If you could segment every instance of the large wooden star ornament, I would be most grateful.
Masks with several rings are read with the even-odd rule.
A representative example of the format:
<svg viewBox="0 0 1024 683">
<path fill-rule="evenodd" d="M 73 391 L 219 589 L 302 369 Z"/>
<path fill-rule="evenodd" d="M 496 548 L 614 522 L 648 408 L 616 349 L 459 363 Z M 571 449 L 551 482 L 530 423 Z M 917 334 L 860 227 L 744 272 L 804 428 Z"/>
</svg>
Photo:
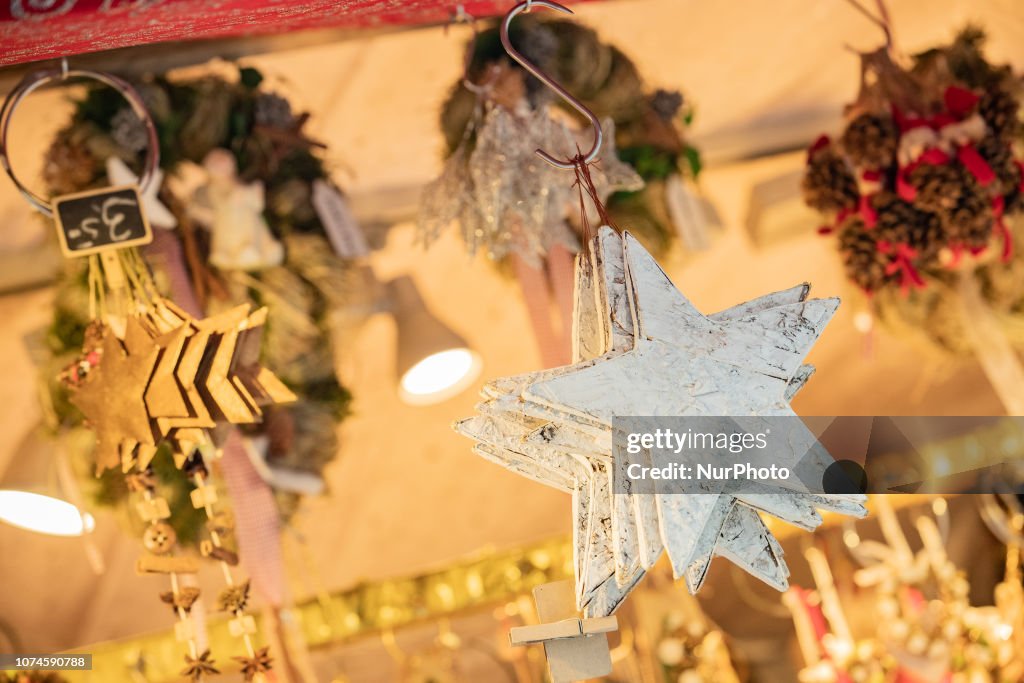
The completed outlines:
<svg viewBox="0 0 1024 683">
<path fill-rule="evenodd" d="M 822 522 L 816 508 L 863 516 L 863 495 L 821 495 L 763 488 L 751 493 L 649 495 L 612 493 L 613 468 L 620 465 L 612 456 L 612 419 L 616 416 L 793 416 L 789 401 L 814 371 L 801 362 L 838 306 L 837 299 L 807 300 L 808 285 L 773 293 L 708 317 L 700 313 L 675 287 L 654 260 L 633 237 L 604 227 L 590 243 L 587 256 L 576 264 L 574 365 L 496 380 L 485 386 L 478 416 L 457 422 L 456 430 L 477 441 L 475 452 L 517 473 L 573 494 L 576 604 L 587 618 L 610 615 L 665 550 L 676 574 L 695 593 L 702 585 L 712 558 L 720 554 L 781 591 L 787 587 L 788 572 L 780 546 L 759 517 L 762 511 L 809 530 Z M 819 454 L 800 466 L 820 475 L 829 462 Z"/>
</svg>

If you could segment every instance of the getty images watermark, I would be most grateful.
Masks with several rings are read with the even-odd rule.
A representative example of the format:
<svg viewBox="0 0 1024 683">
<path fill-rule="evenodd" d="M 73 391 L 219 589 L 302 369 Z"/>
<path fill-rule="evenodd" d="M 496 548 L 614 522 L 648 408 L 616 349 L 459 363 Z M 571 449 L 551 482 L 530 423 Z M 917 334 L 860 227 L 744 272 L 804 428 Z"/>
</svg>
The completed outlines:
<svg viewBox="0 0 1024 683">
<path fill-rule="evenodd" d="M 723 432 L 703 432 L 690 429 L 680 433 L 669 428 L 656 428 L 651 432 L 627 432 L 626 437 L 626 452 L 632 456 L 638 456 L 646 452 L 664 451 L 676 456 L 682 453 L 727 453 L 731 455 L 740 455 L 752 450 L 763 451 L 768 449 L 770 429 L 759 433 Z M 657 466 L 631 460 L 626 466 L 626 477 L 633 481 L 646 479 L 657 480 L 758 481 L 788 480 L 792 474 L 790 468 L 774 462 L 759 466 L 749 460 L 724 464 L 715 464 L 712 458 L 695 458 L 693 463 L 679 462 L 670 462 Z"/>
<path fill-rule="evenodd" d="M 613 427 L 614 448 L 613 487 L 616 493 L 697 494 L 781 492 L 824 494 L 849 493 L 965 493 L 1024 492 L 1024 418 L 990 417 L 634 417 L 614 418 Z"/>
</svg>

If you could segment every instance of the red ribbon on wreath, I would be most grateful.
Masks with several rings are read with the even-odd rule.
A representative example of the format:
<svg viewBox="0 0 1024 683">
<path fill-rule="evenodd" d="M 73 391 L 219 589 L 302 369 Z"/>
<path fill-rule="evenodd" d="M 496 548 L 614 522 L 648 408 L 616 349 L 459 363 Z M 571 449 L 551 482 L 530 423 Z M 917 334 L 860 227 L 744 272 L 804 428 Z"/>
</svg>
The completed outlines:
<svg viewBox="0 0 1024 683">
<path fill-rule="evenodd" d="M 844 208 L 838 212 L 832 223 L 819 226 L 818 233 L 822 235 L 832 234 L 850 217 L 856 215 L 860 217 L 864 224 L 865 229 L 873 229 L 877 223 L 877 212 L 871 204 L 871 200 L 875 192 L 859 194 L 857 205 L 855 209 Z M 809 147 L 807 153 L 807 162 L 809 163 L 814 153 L 831 145 L 831 138 L 827 135 L 821 135 Z M 862 179 L 870 183 L 877 183 L 881 178 L 881 174 L 876 170 L 867 170 L 862 175 Z"/>
<path fill-rule="evenodd" d="M 893 106 L 893 117 L 902 133 L 923 126 L 939 131 L 946 126 L 963 120 L 974 113 L 980 99 L 979 95 L 968 89 L 956 86 L 948 86 L 944 92 L 943 101 L 946 111 L 927 118 L 909 116 Z M 951 162 L 951 156 L 939 149 L 930 148 L 912 162 L 898 169 L 896 181 L 897 193 L 904 201 L 913 202 L 918 192 L 909 181 L 909 174 L 922 163 L 943 164 Z M 972 143 L 957 145 L 956 158 L 976 180 L 981 187 L 989 187 L 997 178 L 995 172 Z M 1005 208 L 1004 197 L 997 195 L 991 199 L 994 218 L 994 230 L 1003 242 L 1001 260 L 1006 263 L 1013 255 L 1012 235 L 1006 225 L 1003 216 Z M 954 246 L 954 266 L 962 253 L 962 247 Z M 1020 188 L 1024 189 L 1024 164 L 1017 160 L 1018 167 L 1022 169 Z M 970 250 L 976 255 L 985 249 L 980 248 Z"/>
<path fill-rule="evenodd" d="M 994 217 L 995 231 L 1001 238 L 1003 246 L 1001 257 L 1002 262 L 1006 263 L 1012 258 L 1013 252 L 1013 241 L 1012 234 L 1006 224 L 1004 219 L 1005 201 L 1002 196 L 996 196 L 993 200 L 993 204 L 992 208 Z"/>
<path fill-rule="evenodd" d="M 957 86 L 948 86 L 944 92 L 943 99 L 946 110 L 952 115 L 960 120 L 966 118 L 973 113 L 981 97 L 971 90 Z"/>
<path fill-rule="evenodd" d="M 918 251 L 906 243 L 894 243 L 884 240 L 880 240 L 876 243 L 880 253 L 893 257 L 891 261 L 886 267 L 885 271 L 888 276 L 900 272 L 900 289 L 905 293 L 911 288 L 925 288 L 925 283 L 919 272 L 913 264 L 913 259 L 917 257 Z"/>
<path fill-rule="evenodd" d="M 996 180 L 996 175 L 990 166 L 979 153 L 973 144 L 968 144 L 959 146 L 957 153 L 957 158 L 972 175 L 982 187 L 986 187 Z"/>
<path fill-rule="evenodd" d="M 928 148 L 919 157 L 912 162 L 900 167 L 897 174 L 896 183 L 897 194 L 900 198 L 909 203 L 913 202 L 917 195 L 917 189 L 909 182 L 909 176 L 912 171 L 924 164 L 939 165 L 948 163 L 951 157 L 939 148 Z"/>
</svg>

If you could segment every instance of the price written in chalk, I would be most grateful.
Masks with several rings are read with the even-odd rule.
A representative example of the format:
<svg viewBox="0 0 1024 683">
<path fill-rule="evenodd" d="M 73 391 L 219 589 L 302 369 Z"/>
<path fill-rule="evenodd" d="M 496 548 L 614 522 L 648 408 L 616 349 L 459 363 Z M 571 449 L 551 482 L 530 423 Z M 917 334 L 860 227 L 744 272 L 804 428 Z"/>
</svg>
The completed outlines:
<svg viewBox="0 0 1024 683">
<path fill-rule="evenodd" d="M 67 257 L 83 256 L 109 250 L 120 249 L 149 243 L 152 239 L 152 232 L 143 212 L 137 188 L 133 186 L 103 188 L 59 197 L 53 199 L 54 215 L 62 250 Z"/>
</svg>

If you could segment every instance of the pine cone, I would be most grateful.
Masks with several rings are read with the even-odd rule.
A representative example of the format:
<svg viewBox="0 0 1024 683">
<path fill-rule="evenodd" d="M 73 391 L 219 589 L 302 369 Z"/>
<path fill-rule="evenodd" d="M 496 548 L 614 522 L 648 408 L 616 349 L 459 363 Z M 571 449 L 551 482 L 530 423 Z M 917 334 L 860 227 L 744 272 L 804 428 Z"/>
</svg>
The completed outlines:
<svg viewBox="0 0 1024 683">
<path fill-rule="evenodd" d="M 897 274 L 886 274 L 890 258 L 878 249 L 875 230 L 866 230 L 864 223 L 858 218 L 844 223 L 839 232 L 839 247 L 847 277 L 865 291 L 876 291 L 898 280 Z"/>
<path fill-rule="evenodd" d="M 911 185 L 918 191 L 914 201 L 915 205 L 927 211 L 942 213 L 950 211 L 955 208 L 966 188 L 966 173 L 958 167 L 951 164 L 921 164 L 911 171 L 908 178 Z"/>
<path fill-rule="evenodd" d="M 595 111 L 602 112 L 602 117 L 609 117 L 616 121 L 628 121 L 640 116 L 647 106 L 647 101 L 643 91 L 643 83 L 638 70 L 632 60 L 616 47 L 610 46 L 608 48 L 611 58 L 606 80 L 596 84 L 597 88 L 583 98 L 586 104 Z"/>
<path fill-rule="evenodd" d="M 841 138 L 842 148 L 855 165 L 874 169 L 885 168 L 893 164 L 898 146 L 898 131 L 891 117 L 867 113 L 863 113 L 849 123 Z"/>
<path fill-rule="evenodd" d="M 147 110 L 158 121 L 164 121 L 171 116 L 172 110 L 172 106 L 169 94 L 162 85 L 156 82 L 143 82 L 136 84 L 136 88 Z"/>
<path fill-rule="evenodd" d="M 859 198 L 859 193 L 856 180 L 846 163 L 830 146 L 814 152 L 809 160 L 802 183 L 802 187 L 805 203 L 812 208 L 824 212 L 836 211 L 856 208 Z"/>
<path fill-rule="evenodd" d="M 71 140 L 69 135 L 61 133 L 48 149 L 44 160 L 43 175 L 46 185 L 53 194 L 60 195 L 81 191 L 89 186 L 95 177 L 98 168 L 96 160 L 83 144 Z"/>
<path fill-rule="evenodd" d="M 951 243 L 961 245 L 971 249 L 979 249 L 988 245 L 994 226 L 994 218 L 990 199 L 982 193 L 982 188 L 975 183 L 973 187 L 963 193 L 956 207 L 944 217 L 943 225 L 947 238 Z"/>
<path fill-rule="evenodd" d="M 560 83 L 570 92 L 582 100 L 589 102 L 589 98 L 597 94 L 606 83 L 612 70 L 613 56 L 611 47 L 601 41 L 596 31 L 591 28 L 569 21 L 548 21 L 543 23 L 555 38 L 559 46 L 555 67 Z M 545 91 L 549 91 L 531 77 L 527 80 L 537 83 Z"/>
<path fill-rule="evenodd" d="M 954 80 L 959 81 L 974 89 L 989 89 L 1012 75 L 1008 65 L 992 65 L 984 58 L 983 49 L 986 39 L 985 31 L 974 25 L 967 25 L 958 34 L 952 44 L 940 51 L 945 65 L 945 70 L 952 74 Z"/>
<path fill-rule="evenodd" d="M 296 120 L 288 100 L 275 93 L 261 93 L 256 97 L 253 109 L 254 122 L 258 125 L 277 128 L 290 128 Z"/>
<path fill-rule="evenodd" d="M 992 135 L 986 135 L 976 146 L 978 152 L 992 169 L 996 176 L 996 181 L 992 188 L 997 194 L 1005 197 L 1017 193 L 1021 180 L 1021 171 L 1014 158 L 1012 146 L 1004 140 Z"/>
<path fill-rule="evenodd" d="M 148 146 L 148 131 L 142 120 L 128 107 L 123 107 L 111 118 L 111 136 L 116 143 L 125 150 L 133 154 L 140 152 Z"/>
<path fill-rule="evenodd" d="M 550 70 L 558 58 L 560 47 L 559 40 L 550 26 L 543 22 L 536 22 L 527 25 L 527 30 L 525 30 L 518 44 L 519 51 L 530 61 L 541 69 Z"/>
<path fill-rule="evenodd" d="M 185 120 L 179 136 L 184 157 L 199 164 L 212 149 L 225 146 L 228 142 L 233 104 L 231 88 L 216 77 L 206 77 L 196 84 L 194 107 Z"/>
<path fill-rule="evenodd" d="M 916 251 L 915 266 L 921 268 L 933 265 L 937 262 L 939 252 L 945 243 L 942 221 L 936 213 L 919 210 L 916 206 L 905 201 L 893 193 L 881 192 L 873 198 L 873 205 L 877 214 L 877 238 L 893 244 L 906 244 Z"/>
<path fill-rule="evenodd" d="M 673 91 L 662 89 L 658 89 L 648 97 L 650 107 L 658 117 L 667 122 L 673 120 L 678 113 L 683 104 L 684 100 L 682 94 L 678 91 Z"/>
<path fill-rule="evenodd" d="M 980 115 L 996 137 L 1007 141 L 1012 140 L 1020 134 L 1020 122 L 1018 118 L 1019 108 L 1019 103 L 1013 95 L 999 87 L 987 91 L 981 98 L 978 105 L 978 111 Z"/>
</svg>

